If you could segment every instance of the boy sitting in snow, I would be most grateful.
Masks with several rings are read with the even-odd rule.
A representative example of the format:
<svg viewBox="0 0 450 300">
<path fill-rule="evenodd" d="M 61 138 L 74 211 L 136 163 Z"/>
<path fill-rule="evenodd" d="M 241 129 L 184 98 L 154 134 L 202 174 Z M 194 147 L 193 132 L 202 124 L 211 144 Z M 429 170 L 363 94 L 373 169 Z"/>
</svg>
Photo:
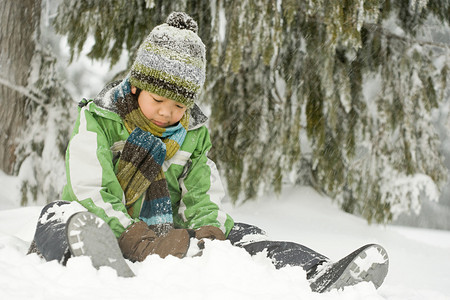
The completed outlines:
<svg viewBox="0 0 450 300">
<path fill-rule="evenodd" d="M 64 264 L 71 256 L 88 255 L 95 267 L 109 266 L 117 270 L 118 276 L 135 276 L 123 258 L 142 262 L 148 255 L 155 254 L 165 257 L 171 255 L 178 257 L 201 255 L 202 239 L 228 240 L 234 245 L 242 247 L 252 255 L 265 250 L 277 268 L 290 265 L 303 267 L 311 283 L 312 290 L 321 292 L 370 280 L 378 288 L 387 274 L 388 260 L 385 250 L 379 245 L 366 245 L 336 263 L 331 263 L 327 257 L 296 243 L 269 241 L 258 227 L 245 224 L 234 223 L 231 217 L 221 210 L 220 203 L 224 193 L 215 165 L 207 156 L 211 143 L 205 123 L 207 119 L 195 103 L 205 80 L 205 47 L 197 34 L 197 23 L 185 13 L 172 13 L 163 24 L 155 27 L 140 47 L 135 61 L 128 75 L 121 81 L 106 86 L 96 99 L 80 102 L 79 114 L 66 154 L 67 182 L 61 200 L 48 204 L 41 213 L 30 252 L 37 252 L 47 260 L 55 259 Z M 357 261 L 365 259 L 366 270 L 360 270 Z"/>
</svg>

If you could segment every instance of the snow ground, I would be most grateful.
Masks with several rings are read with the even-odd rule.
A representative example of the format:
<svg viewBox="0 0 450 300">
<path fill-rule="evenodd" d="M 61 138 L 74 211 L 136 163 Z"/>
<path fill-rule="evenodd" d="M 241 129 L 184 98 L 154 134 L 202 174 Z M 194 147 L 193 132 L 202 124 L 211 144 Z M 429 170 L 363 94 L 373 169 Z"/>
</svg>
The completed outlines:
<svg viewBox="0 0 450 300">
<path fill-rule="evenodd" d="M 42 206 L 14 208 L 14 179 L 0 173 L 0 246 L 0 299 L 109 299 L 256 299 L 260 300 L 273 299 L 388 299 L 392 300 L 403 299 L 450 299 L 450 232 L 390 226 L 368 225 L 365 220 L 345 213 L 330 204 L 331 200 L 306 187 L 286 187 L 281 196 L 268 195 L 262 199 L 236 207 L 226 204 L 226 208 L 236 221 L 252 223 L 266 230 L 271 238 L 299 242 L 336 260 L 367 243 L 379 243 L 387 249 L 390 257 L 390 271 L 382 287 L 378 291 L 370 284 L 364 283 L 338 291 L 321 294 L 311 293 L 304 272 L 298 266 L 276 270 L 264 256 L 251 257 L 243 250 L 232 246 L 227 242 L 209 241 L 202 257 L 179 259 L 171 257 L 164 259 L 152 255 L 142 263 L 129 264 L 137 275 L 133 278 L 119 278 L 111 268 L 93 269 L 88 258 L 82 257 L 71 259 L 66 268 L 55 262 L 45 262 L 34 255 L 24 255 L 33 236 L 36 221 Z"/>
</svg>

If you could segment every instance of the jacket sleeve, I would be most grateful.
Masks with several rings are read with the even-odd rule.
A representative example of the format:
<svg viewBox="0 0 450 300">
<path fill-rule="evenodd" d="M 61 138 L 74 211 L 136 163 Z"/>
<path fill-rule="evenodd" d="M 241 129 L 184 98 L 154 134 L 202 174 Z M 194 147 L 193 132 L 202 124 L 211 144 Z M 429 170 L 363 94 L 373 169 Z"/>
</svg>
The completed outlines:
<svg viewBox="0 0 450 300">
<path fill-rule="evenodd" d="M 179 215 L 185 223 L 185 227 L 195 229 L 205 225 L 212 225 L 221 229 L 224 233 L 227 236 L 234 224 L 232 218 L 221 209 L 221 202 L 225 195 L 225 192 L 222 185 L 219 174 L 214 162 L 207 157 L 207 153 L 211 148 L 211 143 L 208 131 L 204 126 L 198 129 L 198 134 L 197 145 L 191 156 L 191 165 L 186 176 L 181 178 L 179 181 L 181 192 L 181 199 L 178 210 Z"/>
<path fill-rule="evenodd" d="M 123 191 L 115 175 L 113 161 L 112 152 L 109 145 L 108 136 L 96 118 L 89 110 L 90 103 L 80 110 L 73 134 L 68 146 L 66 154 L 66 164 L 67 184 L 64 189 L 63 194 L 63 199 L 68 200 L 77 201 L 93 213 L 100 217 L 110 226 L 116 237 L 119 237 L 126 228 L 131 225 L 134 221 L 128 214 L 124 202 Z"/>
</svg>

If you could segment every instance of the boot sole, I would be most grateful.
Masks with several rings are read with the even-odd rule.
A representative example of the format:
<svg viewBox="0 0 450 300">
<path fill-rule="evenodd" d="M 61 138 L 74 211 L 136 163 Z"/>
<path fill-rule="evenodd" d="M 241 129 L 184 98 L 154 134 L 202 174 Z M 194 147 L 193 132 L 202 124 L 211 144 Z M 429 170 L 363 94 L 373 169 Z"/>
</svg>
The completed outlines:
<svg viewBox="0 0 450 300">
<path fill-rule="evenodd" d="M 372 282 L 376 288 L 379 288 L 383 282 L 388 272 L 389 262 L 388 256 L 386 250 L 379 245 L 371 244 L 362 247 L 339 261 L 330 268 L 324 272 L 319 281 L 311 283 L 312 290 L 318 292 L 326 292 L 335 289 L 342 289 L 345 287 L 355 285 L 361 282 Z"/>
<path fill-rule="evenodd" d="M 118 276 L 125 277 L 133 277 L 135 275 L 129 267 L 124 259 L 116 238 L 107 224 L 101 219 L 95 215 L 89 212 L 79 212 L 70 217 L 66 226 L 66 235 L 68 240 L 69 248 L 73 256 L 89 256 L 94 267 L 98 269 L 103 266 L 107 266 L 116 270 Z"/>
</svg>

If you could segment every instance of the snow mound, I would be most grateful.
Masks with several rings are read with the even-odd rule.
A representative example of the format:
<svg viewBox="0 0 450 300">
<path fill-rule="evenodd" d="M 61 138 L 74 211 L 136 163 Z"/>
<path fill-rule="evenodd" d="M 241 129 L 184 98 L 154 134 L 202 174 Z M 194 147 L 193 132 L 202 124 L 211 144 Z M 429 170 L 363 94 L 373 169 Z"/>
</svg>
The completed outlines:
<svg viewBox="0 0 450 300">
<path fill-rule="evenodd" d="M 164 259 L 154 255 L 139 263 L 128 263 L 137 276 L 133 278 L 119 278 L 113 269 L 106 267 L 97 270 L 92 267 L 88 257 L 71 258 L 66 267 L 54 262 L 45 262 L 36 255 L 25 255 L 32 238 L 41 206 L 0 210 L 0 299 L 77 299 L 184 299 L 256 299 L 260 300 L 279 299 L 338 299 L 342 300 L 369 299 L 406 299 L 410 300 L 437 299 L 450 299 L 448 284 L 450 280 L 450 232 L 428 230 L 433 239 L 427 239 L 427 231 L 391 226 L 369 226 L 364 220 L 344 213 L 332 204 L 329 199 L 321 196 L 309 188 L 286 188 L 280 198 L 270 194 L 263 199 L 236 207 L 226 206 L 236 221 L 258 225 L 267 231 L 272 239 L 285 239 L 301 243 L 336 260 L 367 243 L 379 243 L 387 249 L 390 259 L 390 270 L 385 282 L 377 291 L 372 284 L 362 283 L 344 290 L 320 294 L 311 292 L 303 270 L 298 267 L 287 267 L 277 271 L 263 253 L 252 257 L 242 249 L 233 246 L 227 241 L 206 241 L 206 247 L 202 256 L 182 259 L 171 257 Z"/>
</svg>

